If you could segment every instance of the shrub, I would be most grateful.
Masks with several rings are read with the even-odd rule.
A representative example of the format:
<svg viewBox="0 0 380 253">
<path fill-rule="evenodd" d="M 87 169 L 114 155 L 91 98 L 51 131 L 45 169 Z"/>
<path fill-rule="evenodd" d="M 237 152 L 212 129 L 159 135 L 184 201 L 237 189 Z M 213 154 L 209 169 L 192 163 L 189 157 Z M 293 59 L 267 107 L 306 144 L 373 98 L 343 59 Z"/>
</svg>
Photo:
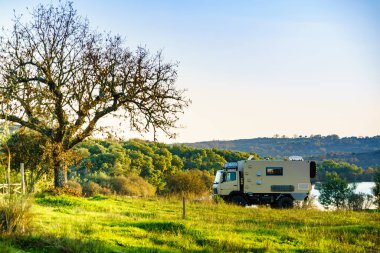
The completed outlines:
<svg viewBox="0 0 380 253">
<path fill-rule="evenodd" d="M 66 184 L 67 187 L 75 191 L 77 191 L 81 196 L 82 194 L 82 187 L 78 182 L 72 181 L 68 181 Z"/>
<path fill-rule="evenodd" d="M 103 187 L 96 183 L 91 181 L 84 184 L 82 190 L 83 195 L 87 197 L 95 196 L 99 194 L 105 195 L 109 195 L 111 194 L 111 190 L 109 188 Z"/>
<path fill-rule="evenodd" d="M 29 200 L 23 197 L 14 196 L 5 197 L 0 200 L 0 229 L 2 233 L 24 233 L 28 231 L 30 227 L 29 227 L 32 217 L 30 210 L 31 206 Z"/>
<path fill-rule="evenodd" d="M 96 183 L 102 187 L 109 188 L 110 188 L 110 176 L 103 172 L 96 172 L 88 175 L 88 180 Z"/>
<path fill-rule="evenodd" d="M 348 208 L 348 201 L 350 196 L 353 196 L 356 187 L 355 185 L 351 187 L 348 185 L 347 181 L 339 177 L 338 173 L 326 173 L 327 177 L 326 181 L 322 183 L 320 193 L 319 200 L 322 205 L 326 208 L 333 205 L 337 209 L 344 209 Z"/>
<path fill-rule="evenodd" d="M 375 204 L 376 204 L 378 209 L 380 210 L 380 165 L 377 169 L 374 180 L 375 181 L 375 185 L 372 189 L 372 192 L 374 196 L 375 200 Z"/>
<path fill-rule="evenodd" d="M 66 195 L 74 196 L 78 197 L 82 196 L 82 191 L 78 191 L 77 189 L 71 188 L 66 185 L 67 186 L 61 187 L 56 188 L 52 186 L 43 192 L 53 196 Z"/>
<path fill-rule="evenodd" d="M 127 177 L 123 176 L 119 176 L 111 178 L 110 182 L 113 190 L 118 194 L 122 195 L 146 197 L 155 195 L 155 187 L 147 182 L 141 177 L 137 175 L 131 175 Z"/>
<path fill-rule="evenodd" d="M 205 171 L 195 170 L 191 170 L 179 173 L 172 176 L 168 178 L 166 188 L 167 192 L 172 193 L 176 193 L 197 194 L 197 195 L 207 193 L 210 191 L 212 184 L 213 180 L 213 176 L 209 172 Z"/>
<path fill-rule="evenodd" d="M 374 198 L 371 194 L 359 193 L 353 193 L 348 196 L 348 208 L 355 211 L 366 209 L 369 209 L 373 202 L 373 198 Z"/>
</svg>

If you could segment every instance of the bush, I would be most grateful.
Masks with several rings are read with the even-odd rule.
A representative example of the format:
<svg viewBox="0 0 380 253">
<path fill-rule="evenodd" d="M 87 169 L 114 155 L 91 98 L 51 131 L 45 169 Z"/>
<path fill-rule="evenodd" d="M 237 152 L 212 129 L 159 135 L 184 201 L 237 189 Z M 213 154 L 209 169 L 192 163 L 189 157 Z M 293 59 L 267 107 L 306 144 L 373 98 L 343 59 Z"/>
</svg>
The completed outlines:
<svg viewBox="0 0 380 253">
<path fill-rule="evenodd" d="M 207 193 L 210 191 L 213 181 L 213 177 L 210 173 L 206 171 L 194 170 L 190 170 L 188 171 L 179 173 L 172 176 L 167 180 L 167 184 L 166 188 L 167 192 L 177 194 L 181 193 L 192 194 L 196 194 L 198 195 Z"/>
<path fill-rule="evenodd" d="M 96 183 L 91 181 L 84 184 L 82 190 L 83 195 L 87 197 L 95 196 L 99 194 L 104 195 L 109 195 L 111 194 L 111 190 L 109 188 L 103 187 Z"/>
<path fill-rule="evenodd" d="M 359 193 L 352 193 L 348 198 L 348 208 L 355 211 L 366 209 L 369 209 L 373 202 L 373 197 L 371 194 Z"/>
<path fill-rule="evenodd" d="M 118 194 L 122 195 L 146 197 L 155 195 L 155 187 L 147 182 L 141 177 L 136 175 L 131 175 L 127 177 L 123 176 L 112 177 L 110 181 L 112 189 Z"/>
<path fill-rule="evenodd" d="M 327 178 L 325 182 L 323 182 L 321 186 L 319 200 L 322 205 L 326 208 L 333 205 L 337 209 L 344 209 L 348 208 L 348 203 L 350 196 L 354 196 L 354 191 L 356 187 L 355 185 L 351 187 L 348 185 L 347 181 L 339 177 L 338 173 L 327 173 Z"/>
<path fill-rule="evenodd" d="M 96 183 L 102 187 L 106 188 L 110 188 L 110 176 L 103 172 L 96 172 L 88 175 L 88 180 Z"/>
<path fill-rule="evenodd" d="M 78 183 L 74 181 L 68 181 L 66 184 L 66 186 L 74 191 L 75 191 L 80 195 L 82 195 L 82 186 Z"/>
<path fill-rule="evenodd" d="M 58 187 L 58 188 L 51 186 L 46 190 L 42 192 L 53 196 L 66 195 L 68 195 L 78 197 L 82 196 L 82 192 L 75 189 L 71 188 L 66 185 L 67 186 L 62 187 Z"/>
<path fill-rule="evenodd" d="M 380 210 L 380 167 L 378 167 L 376 172 L 374 180 L 375 180 L 375 185 L 372 189 L 372 192 L 374 196 L 375 200 L 375 204 L 376 204 L 378 209 Z"/>
<path fill-rule="evenodd" d="M 1 233 L 16 233 L 18 234 L 27 232 L 29 230 L 32 217 L 30 210 L 31 206 L 29 200 L 23 197 L 13 196 L 8 196 L 0 199 L 0 229 Z"/>
</svg>

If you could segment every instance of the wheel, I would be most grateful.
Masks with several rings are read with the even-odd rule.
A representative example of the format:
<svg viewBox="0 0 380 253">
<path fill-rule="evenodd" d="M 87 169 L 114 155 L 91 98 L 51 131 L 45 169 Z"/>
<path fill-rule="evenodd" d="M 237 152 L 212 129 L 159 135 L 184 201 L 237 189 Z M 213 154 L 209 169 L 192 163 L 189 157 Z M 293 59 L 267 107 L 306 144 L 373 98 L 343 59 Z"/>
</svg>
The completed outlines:
<svg viewBox="0 0 380 253">
<path fill-rule="evenodd" d="M 276 201 L 275 205 L 274 205 L 276 208 L 285 209 L 293 208 L 293 199 L 289 197 L 281 197 L 280 199 Z"/>
<path fill-rule="evenodd" d="M 246 206 L 247 204 L 247 202 L 243 196 L 239 195 L 235 195 L 231 197 L 230 200 L 232 203 L 242 206 Z"/>
</svg>

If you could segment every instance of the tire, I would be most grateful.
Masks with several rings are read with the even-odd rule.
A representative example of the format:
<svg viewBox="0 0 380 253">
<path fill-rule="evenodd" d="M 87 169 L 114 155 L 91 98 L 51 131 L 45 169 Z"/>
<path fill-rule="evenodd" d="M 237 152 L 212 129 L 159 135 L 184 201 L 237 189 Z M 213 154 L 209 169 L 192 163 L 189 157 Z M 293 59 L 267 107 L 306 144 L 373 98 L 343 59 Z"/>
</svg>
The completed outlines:
<svg viewBox="0 0 380 253">
<path fill-rule="evenodd" d="M 294 205 L 293 200 L 292 198 L 288 197 L 284 196 L 286 197 L 281 197 L 281 198 L 277 200 L 274 206 L 277 208 L 282 209 L 288 209 L 293 208 Z"/>
<path fill-rule="evenodd" d="M 233 195 L 235 196 L 231 196 L 230 199 L 231 202 L 237 205 L 244 206 L 248 205 L 247 204 L 247 202 L 243 196 L 239 195 Z"/>
</svg>

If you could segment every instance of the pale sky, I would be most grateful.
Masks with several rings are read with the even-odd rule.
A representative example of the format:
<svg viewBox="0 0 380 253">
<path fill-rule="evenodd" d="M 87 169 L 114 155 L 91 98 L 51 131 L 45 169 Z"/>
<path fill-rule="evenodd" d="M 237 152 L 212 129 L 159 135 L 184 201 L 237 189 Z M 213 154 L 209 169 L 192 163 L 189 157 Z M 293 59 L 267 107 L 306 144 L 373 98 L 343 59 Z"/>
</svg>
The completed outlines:
<svg viewBox="0 0 380 253">
<path fill-rule="evenodd" d="M 380 134 L 380 1 L 320 0 L 276 0 L 261 1 L 249 0 L 193 0 L 183 1 L 135 0 L 115 1 L 74 0 L 74 6 L 80 15 L 88 18 L 92 27 L 102 31 L 110 31 L 125 38 L 127 47 L 134 48 L 139 45 L 147 46 L 152 52 L 162 49 L 166 60 L 179 62 L 177 87 L 188 89 L 187 96 L 193 101 L 178 123 L 184 127 L 176 131 L 179 135 L 176 140 L 169 140 L 160 134 L 159 141 L 168 142 L 191 142 L 211 140 L 225 140 L 260 137 L 271 137 L 276 134 L 285 135 L 337 134 L 341 136 L 372 136 Z M 26 7 L 31 8 L 41 1 L 28 0 L 0 1 L 0 26 L 9 27 L 14 8 L 17 13 L 26 13 Z M 126 137 L 136 137 L 135 133 Z M 152 135 L 145 135 L 148 140 Z"/>
</svg>

